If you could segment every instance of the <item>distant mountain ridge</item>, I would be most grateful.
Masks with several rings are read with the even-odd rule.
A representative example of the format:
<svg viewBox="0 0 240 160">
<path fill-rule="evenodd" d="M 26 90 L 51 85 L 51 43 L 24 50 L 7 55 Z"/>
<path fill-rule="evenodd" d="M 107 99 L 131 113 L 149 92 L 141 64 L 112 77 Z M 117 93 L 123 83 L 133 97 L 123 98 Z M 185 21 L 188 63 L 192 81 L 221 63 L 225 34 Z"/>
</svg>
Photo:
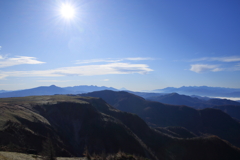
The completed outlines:
<svg viewBox="0 0 240 160">
<path fill-rule="evenodd" d="M 207 100 L 208 99 L 199 99 L 199 97 L 193 97 L 185 95 L 181 95 L 177 93 L 170 93 L 172 94 L 168 94 L 157 96 L 147 97 L 146 99 L 148 100 L 155 101 L 167 104 L 178 105 L 184 105 L 198 109 L 211 108 L 218 105 L 238 105 L 240 108 L 240 104 L 239 102 L 226 99 L 223 99 L 211 98 Z"/>
<path fill-rule="evenodd" d="M 207 96 L 220 97 L 240 97 L 240 89 L 238 88 L 229 88 L 217 87 L 199 86 L 188 86 L 190 87 L 182 86 L 184 87 L 176 88 L 172 87 L 168 87 L 163 89 L 159 89 L 153 90 L 153 92 L 162 93 L 171 93 L 175 92 L 180 94 L 191 95 Z"/>
<path fill-rule="evenodd" d="M 0 98 L 15 97 L 22 97 L 36 95 L 34 96 L 41 95 L 46 95 L 63 94 L 67 94 L 70 92 L 62 88 L 58 87 L 54 85 L 50 85 L 52 86 L 42 86 L 30 89 L 21 90 L 8 92 L 4 93 L 0 93 Z"/>
<path fill-rule="evenodd" d="M 78 93 L 83 93 L 96 91 L 105 90 L 110 90 L 117 91 L 119 90 L 112 87 L 108 87 L 102 86 L 98 87 L 100 86 L 89 85 L 91 86 L 85 85 L 79 85 L 81 86 L 66 87 L 62 87 L 65 89 L 69 91 L 72 91 Z"/>
<path fill-rule="evenodd" d="M 0 90 L 0 93 L 10 92 L 5 90 Z"/>
<path fill-rule="evenodd" d="M 156 96 L 160 96 L 165 94 L 174 93 L 182 94 L 187 95 L 196 95 L 194 96 L 200 99 L 209 99 L 206 97 L 198 97 L 200 96 L 221 97 L 240 97 L 240 89 L 234 88 L 211 87 L 204 86 L 196 87 L 191 87 L 193 86 L 187 87 L 184 86 L 179 88 L 169 87 L 162 89 L 157 89 L 152 91 L 146 92 L 136 92 L 128 90 L 124 90 L 126 91 L 135 94 L 144 98 L 146 98 Z M 124 89 L 118 89 L 111 87 L 102 86 L 90 85 L 82 85 L 70 87 L 60 87 L 53 85 L 49 86 L 42 86 L 34 88 L 12 91 L 0 90 L 0 98 L 13 97 L 19 97 L 37 95 L 44 95 L 65 94 L 78 94 L 90 92 L 97 91 L 105 90 L 120 91 Z"/>
<path fill-rule="evenodd" d="M 240 103 L 239 103 L 235 101 L 219 99 L 213 99 L 205 97 L 195 96 L 180 95 L 177 93 L 169 93 L 171 94 L 163 93 L 152 93 L 140 92 L 126 91 L 142 97 L 149 100 L 156 101 L 168 104 L 179 105 L 185 105 L 199 109 L 204 108 L 212 107 L 216 105 L 239 105 Z M 0 98 L 15 97 L 33 96 L 44 95 L 66 94 L 78 94 L 91 92 L 96 91 L 109 90 L 116 91 L 120 91 L 112 87 L 98 86 L 91 85 L 91 86 L 84 85 L 69 87 L 63 87 L 63 88 L 53 85 L 50 86 L 42 86 L 30 89 L 21 90 L 13 91 L 3 91 L 3 93 L 0 92 Z M 168 90 L 171 91 L 173 90 Z"/>
<path fill-rule="evenodd" d="M 117 89 L 110 87 L 101 86 L 101 87 L 91 85 L 91 86 L 84 85 L 71 87 L 63 87 L 63 88 L 53 85 L 49 86 L 42 86 L 34 88 L 21 90 L 13 91 L 6 91 L 0 92 L 0 98 L 15 97 L 35 96 L 42 95 L 46 95 L 65 94 L 77 94 L 90 92 L 94 91 L 107 90 L 105 89 L 110 90 L 117 91 Z"/>
</svg>

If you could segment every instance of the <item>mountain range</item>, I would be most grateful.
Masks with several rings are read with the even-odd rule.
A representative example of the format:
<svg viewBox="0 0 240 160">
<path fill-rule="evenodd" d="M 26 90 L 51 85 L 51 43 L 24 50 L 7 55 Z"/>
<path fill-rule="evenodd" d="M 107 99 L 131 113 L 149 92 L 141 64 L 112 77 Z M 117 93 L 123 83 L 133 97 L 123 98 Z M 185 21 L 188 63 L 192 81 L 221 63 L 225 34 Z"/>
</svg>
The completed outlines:
<svg viewBox="0 0 240 160">
<path fill-rule="evenodd" d="M 205 99 L 207 98 L 202 99 L 201 97 L 199 100 L 199 96 L 193 97 L 192 96 L 180 95 L 176 93 L 170 93 L 172 94 L 167 94 L 159 96 L 155 96 L 146 98 L 148 100 L 155 101 L 168 104 L 177 105 L 184 105 L 197 109 L 212 108 L 219 109 L 228 114 L 232 117 L 239 121 L 240 121 L 240 104 L 239 102 L 226 99 L 220 99 L 212 98 Z"/>
<path fill-rule="evenodd" d="M 112 87 L 111 87 L 99 86 L 101 87 L 92 85 L 91 86 L 83 85 L 79 85 L 81 86 L 66 87 L 63 88 L 66 90 L 71 91 L 77 93 L 83 93 L 96 91 L 105 90 L 110 90 L 117 91 L 119 90 Z"/>
<path fill-rule="evenodd" d="M 240 115 L 240 111 L 236 108 L 239 108 L 234 105 L 239 106 L 240 103 L 236 101 L 233 101 L 225 99 L 219 99 L 206 97 L 196 96 L 197 95 L 192 96 L 182 95 L 175 93 L 152 93 L 140 92 L 126 91 L 128 92 L 142 97 L 148 100 L 155 101 L 168 104 L 179 105 L 184 105 L 195 108 L 196 109 L 211 108 L 216 107 L 222 105 L 233 105 L 233 107 L 228 107 L 227 109 L 222 107 L 218 107 L 218 109 L 220 109 L 240 121 L 240 117 L 236 115 Z M 36 95 L 34 96 L 41 95 L 45 95 L 66 94 L 75 94 L 86 93 L 94 91 L 99 91 L 107 89 L 107 90 L 118 91 L 115 88 L 102 86 L 103 87 L 93 86 L 88 86 L 84 85 L 71 87 L 67 87 L 63 88 L 55 86 L 56 85 L 53 85 L 49 86 L 43 86 L 30 89 L 21 90 L 15 91 L 1 91 L 4 93 L 0 93 L 0 98 L 15 97 L 22 97 Z"/>
<path fill-rule="evenodd" d="M 122 91 L 118 92 L 110 91 L 104 90 L 106 91 L 98 91 L 85 94 L 81 94 L 81 96 L 92 97 L 99 97 L 101 98 L 114 107 L 119 110 L 136 114 L 142 118 L 149 126 L 154 127 L 161 127 L 178 126 L 183 127 L 197 135 L 201 136 L 207 134 L 216 135 L 223 139 L 228 141 L 235 145 L 240 147 L 240 123 L 227 114 L 222 111 L 218 109 L 208 108 L 200 110 L 195 109 L 187 106 L 179 105 L 174 105 L 164 104 L 159 102 L 149 101 L 143 98 L 127 92 Z"/>
<path fill-rule="evenodd" d="M 42 86 L 30 89 L 19 90 L 15 91 L 6 91 L 0 92 L 0 98 L 13 97 L 21 97 L 37 95 L 47 95 L 64 94 L 75 94 L 91 92 L 93 91 L 106 90 L 106 89 L 111 90 L 117 91 L 117 89 L 111 87 L 107 87 L 103 86 L 101 87 L 90 85 L 92 86 L 81 85 L 83 86 L 65 87 L 63 88 L 55 86 L 56 85 L 52 85 L 50 86 Z"/>
<path fill-rule="evenodd" d="M 234 105 L 233 107 L 228 107 L 228 109 L 222 107 L 218 107 L 218 109 L 220 109 L 237 119 L 240 120 L 240 116 L 239 118 L 240 113 L 238 109 L 234 109 L 239 107 L 234 107 L 235 105 L 239 106 L 240 103 L 238 102 L 225 99 L 220 99 L 205 97 L 203 97 L 195 95 L 193 96 L 181 95 L 177 93 L 152 93 L 140 92 L 126 91 L 128 92 L 142 97 L 148 100 L 155 101 L 168 104 L 179 105 L 185 105 L 197 109 L 210 108 L 222 105 Z M 2 94 L 0 91 L 0 98 L 15 97 L 22 97 L 36 95 L 34 96 L 41 95 L 45 95 L 66 94 L 75 94 L 86 93 L 94 91 L 99 91 L 107 89 L 107 90 L 118 91 L 115 88 L 102 86 L 103 87 L 82 85 L 81 86 L 67 87 L 63 88 L 55 86 L 56 85 L 52 85 L 50 86 L 43 86 L 30 89 L 21 90 L 13 91 L 8 91 L 2 90 Z"/>
<path fill-rule="evenodd" d="M 144 122 L 138 115 L 121 111 L 108 104 L 101 98 L 89 97 L 90 93 L 83 96 L 69 95 L 40 96 L 9 98 L 1 98 L 0 101 L 0 138 L 0 150 L 40 154 L 44 149 L 46 142 L 51 142 L 55 151 L 57 156 L 82 156 L 86 148 L 90 154 L 107 154 L 116 153 L 120 150 L 125 153 L 138 155 L 149 159 L 184 160 L 210 160 L 214 159 L 223 160 L 238 160 L 240 156 L 240 149 L 225 141 L 216 136 L 199 136 L 192 132 L 182 127 L 168 127 L 164 128 L 160 127 L 155 128 L 149 127 L 145 121 L 154 122 L 159 126 L 167 125 L 169 122 L 155 121 L 164 114 L 170 120 L 169 113 L 173 116 L 171 122 L 175 123 L 179 120 L 183 123 L 182 118 L 174 118 L 174 115 L 185 113 L 186 109 L 199 114 L 199 112 L 189 107 L 165 105 L 158 102 L 152 102 L 126 92 L 100 91 L 91 93 L 105 96 L 110 98 L 107 100 L 119 106 L 116 108 L 125 108 L 136 112 L 146 119 Z M 225 134 L 236 134 L 238 135 L 238 123 L 226 114 L 220 110 L 210 109 L 210 113 L 207 109 L 200 114 L 196 119 L 202 120 L 204 129 L 210 133 L 215 131 L 216 133 L 222 129 L 230 129 L 226 127 L 231 124 L 233 128 L 230 133 L 226 130 Z M 146 112 L 152 117 L 145 117 L 142 112 Z M 218 117 L 216 121 L 211 119 L 211 116 Z M 158 113 L 163 112 L 156 118 L 154 114 Z M 185 123 L 195 123 L 197 121 L 191 122 L 187 122 L 188 118 Z M 171 114 L 166 107 L 173 111 Z M 140 105 L 138 110 L 136 105 Z M 194 119 L 193 115 L 188 115 Z M 233 135 L 232 139 L 237 137 Z M 221 122 L 223 125 L 218 126 Z"/>
<path fill-rule="evenodd" d="M 209 108 L 220 105 L 236 105 L 240 106 L 240 104 L 239 102 L 226 99 L 212 98 L 207 99 L 203 99 L 198 97 L 194 97 L 185 95 L 181 95 L 177 93 L 169 93 L 171 94 L 166 94 L 158 96 L 147 97 L 146 99 L 148 100 L 155 101 L 168 104 L 177 105 L 184 105 L 198 109 Z"/>
<path fill-rule="evenodd" d="M 240 89 L 238 88 L 229 88 L 217 87 L 199 86 L 188 86 L 190 87 L 182 86 L 184 87 L 176 88 L 172 87 L 168 87 L 163 89 L 157 89 L 152 91 L 152 92 L 163 93 L 171 93 L 175 92 L 180 94 L 191 95 L 207 96 L 216 97 L 240 97 Z"/>
<path fill-rule="evenodd" d="M 196 97 L 203 100 L 205 99 L 209 99 L 209 98 L 205 96 L 216 97 L 240 97 L 240 89 L 234 88 L 211 87 L 204 86 L 196 87 L 186 87 L 184 86 L 179 88 L 169 87 L 167 88 L 154 90 L 146 92 L 135 92 L 128 90 L 126 90 L 123 88 L 119 90 L 115 88 L 111 87 L 88 85 L 84 85 L 69 87 L 58 87 L 54 85 L 50 85 L 52 86 L 44 86 L 28 89 L 13 91 L 0 90 L 0 98 L 11 97 L 19 97 L 37 95 L 44 95 L 65 94 L 77 94 L 90 92 L 104 90 L 120 91 L 124 90 L 131 93 L 135 94 L 144 98 L 152 97 L 157 96 L 161 96 L 165 94 L 175 93 L 187 95 L 194 97 Z"/>
</svg>

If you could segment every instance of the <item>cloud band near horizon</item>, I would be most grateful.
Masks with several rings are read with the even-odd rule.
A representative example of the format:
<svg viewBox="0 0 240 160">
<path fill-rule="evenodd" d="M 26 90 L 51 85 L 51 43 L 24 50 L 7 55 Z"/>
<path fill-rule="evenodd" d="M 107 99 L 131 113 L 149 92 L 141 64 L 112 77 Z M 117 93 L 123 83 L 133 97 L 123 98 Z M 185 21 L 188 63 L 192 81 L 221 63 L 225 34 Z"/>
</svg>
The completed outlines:
<svg viewBox="0 0 240 160">
<path fill-rule="evenodd" d="M 66 67 L 49 70 L 28 71 L 14 71 L 8 72 L 0 71 L 0 79 L 2 79 L 6 77 L 50 77 L 71 76 L 91 76 L 98 75 L 119 74 L 136 74 L 134 73 L 141 74 L 146 74 L 153 70 L 147 65 L 145 64 L 140 64 L 120 63 L 108 63 L 110 64 L 96 65 L 88 65 L 82 66 Z"/>
</svg>

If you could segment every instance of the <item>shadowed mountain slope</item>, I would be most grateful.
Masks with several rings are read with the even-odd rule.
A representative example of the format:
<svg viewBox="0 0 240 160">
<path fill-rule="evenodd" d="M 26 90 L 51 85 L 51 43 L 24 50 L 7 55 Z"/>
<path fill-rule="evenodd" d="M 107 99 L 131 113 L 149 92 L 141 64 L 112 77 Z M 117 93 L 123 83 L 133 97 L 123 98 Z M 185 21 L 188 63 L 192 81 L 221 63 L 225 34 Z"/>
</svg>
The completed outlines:
<svg viewBox="0 0 240 160">
<path fill-rule="evenodd" d="M 240 120 L 240 106 L 236 105 L 223 105 L 219 106 L 215 106 L 212 108 L 217 109 L 219 109 L 228 114 L 232 117 L 238 120 L 239 122 Z"/>
<path fill-rule="evenodd" d="M 237 135 L 240 135 L 240 124 L 235 120 L 225 113 L 219 110 L 215 109 L 209 109 L 197 110 L 193 108 L 185 106 L 169 105 L 157 102 L 149 101 L 135 95 L 126 92 L 102 91 L 85 94 L 81 95 L 86 96 L 98 97 L 102 98 L 108 103 L 120 110 L 129 112 L 134 113 L 138 115 L 149 125 L 153 127 L 161 127 L 178 126 L 183 127 L 197 135 L 210 134 L 216 135 L 230 142 L 235 145 L 240 146 L 240 137 Z"/>
<path fill-rule="evenodd" d="M 116 92 L 114 91 L 106 90 L 104 91 L 98 91 L 85 94 L 81 94 L 81 96 L 99 97 L 106 101 L 109 104 L 122 111 L 138 114 L 139 113 L 144 109 L 146 104 L 146 100 L 143 98 L 127 92 L 123 91 Z M 131 107 L 130 105 L 131 103 Z"/>
<path fill-rule="evenodd" d="M 116 153 L 120 150 L 129 154 L 135 154 L 152 159 L 187 160 L 193 159 L 198 160 L 204 159 L 208 160 L 213 159 L 220 159 L 224 160 L 231 159 L 238 159 L 240 156 L 240 150 L 217 137 L 200 137 L 188 139 L 176 138 L 160 131 L 148 127 L 146 123 L 136 115 L 129 113 L 120 111 L 114 108 L 101 99 L 88 97 L 55 95 L 57 96 L 37 96 L 17 98 L 12 98 L 0 99 L 1 112 L 0 145 L 0 150 L 5 150 L 32 153 L 37 153 L 41 152 L 43 142 L 50 138 L 53 143 L 57 156 L 81 156 L 86 146 L 90 154 L 112 153 Z M 175 129 L 168 129 L 174 132 L 180 134 L 181 129 L 177 131 L 173 131 Z"/>
<path fill-rule="evenodd" d="M 1 99 L 1 106 L 4 110 L 1 117 L 1 136 L 4 140 L 1 145 L 2 149 L 6 149 L 20 150 L 24 152 L 31 150 L 40 153 L 42 149 L 42 143 L 49 135 L 54 143 L 58 155 L 63 156 L 69 156 L 73 155 L 77 156 L 81 156 L 86 145 L 90 153 L 97 153 L 99 154 L 103 152 L 110 153 L 116 153 L 120 150 L 124 152 L 141 155 L 146 157 L 147 155 L 151 157 L 151 155 L 146 148 L 133 132 L 117 119 L 102 113 L 86 101 L 77 99 L 80 97 L 58 96 L 42 96 L 38 97 L 31 97 L 15 98 Z M 15 148 L 8 145 L 10 144 L 14 144 Z"/>
<path fill-rule="evenodd" d="M 167 94 L 162 96 L 148 97 L 147 100 L 155 101 L 167 104 L 178 105 L 183 105 L 190 106 L 194 108 L 206 108 L 211 107 L 211 104 L 208 104 L 206 101 L 198 99 L 199 98 L 195 98 L 188 96 L 184 95 L 180 95 L 176 93 L 170 93 L 172 94 Z"/>
<path fill-rule="evenodd" d="M 183 127 L 156 127 L 158 128 L 154 128 L 161 132 L 174 137 L 181 138 L 193 138 L 198 136 L 193 133 L 189 131 Z"/>
</svg>

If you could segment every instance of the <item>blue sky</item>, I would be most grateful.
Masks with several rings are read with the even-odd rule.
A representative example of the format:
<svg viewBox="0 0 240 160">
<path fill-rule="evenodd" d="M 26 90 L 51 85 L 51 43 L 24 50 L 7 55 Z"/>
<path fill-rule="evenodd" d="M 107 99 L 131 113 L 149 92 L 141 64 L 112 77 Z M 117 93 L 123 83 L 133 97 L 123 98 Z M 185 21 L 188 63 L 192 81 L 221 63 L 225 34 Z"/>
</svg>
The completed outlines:
<svg viewBox="0 0 240 160">
<path fill-rule="evenodd" d="M 82 85 L 94 85 L 120 88 L 124 87 L 136 91 L 158 89 L 169 87 L 192 86 L 205 86 L 240 88 L 240 9 L 240 0 L 229 1 L 223 0 L 184 0 L 180 1 L 174 0 L 58 0 L 47 1 L 37 0 L 0 0 L 0 89 L 11 90 L 30 88 L 55 84 L 60 87 Z M 71 4 L 75 11 L 75 16 L 71 19 L 64 18 L 60 13 L 61 4 Z"/>
</svg>

